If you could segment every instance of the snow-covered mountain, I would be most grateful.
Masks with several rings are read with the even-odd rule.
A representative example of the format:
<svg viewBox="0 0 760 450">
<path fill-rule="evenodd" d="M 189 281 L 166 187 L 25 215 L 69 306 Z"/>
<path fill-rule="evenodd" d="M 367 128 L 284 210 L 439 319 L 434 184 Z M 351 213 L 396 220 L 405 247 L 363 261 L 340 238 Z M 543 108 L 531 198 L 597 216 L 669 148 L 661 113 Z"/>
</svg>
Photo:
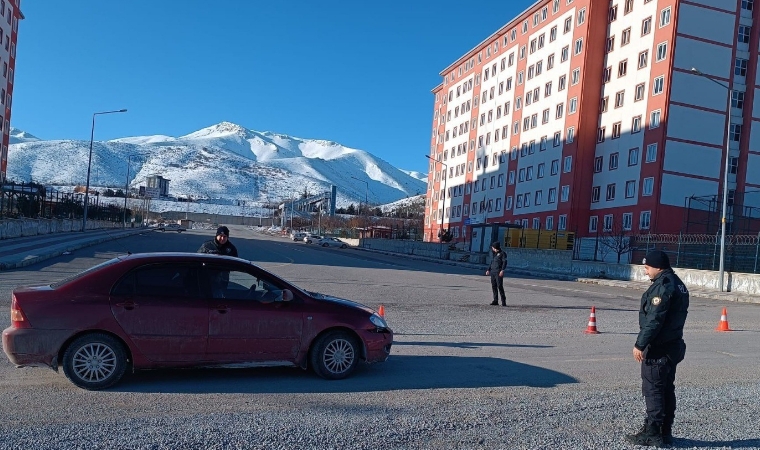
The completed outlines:
<svg viewBox="0 0 760 450">
<path fill-rule="evenodd" d="M 257 203 L 281 201 L 307 192 L 313 194 L 329 190 L 331 185 L 336 185 L 338 194 L 337 206 L 345 206 L 368 197 L 371 204 L 384 204 L 425 192 L 425 184 L 418 173 L 399 170 L 385 161 L 361 150 L 346 147 L 331 141 L 304 139 L 275 133 L 254 131 L 229 122 L 223 122 L 180 137 L 162 135 L 130 137 L 94 143 L 90 181 L 91 186 L 123 189 L 127 181 L 132 189 L 145 184 L 146 176 L 157 175 L 169 179 L 169 192 L 171 196 L 233 204 L 241 201 Z M 73 140 L 43 140 L 13 128 L 8 156 L 8 179 L 19 181 L 32 181 L 53 186 L 71 186 L 86 183 L 89 141 Z"/>
</svg>

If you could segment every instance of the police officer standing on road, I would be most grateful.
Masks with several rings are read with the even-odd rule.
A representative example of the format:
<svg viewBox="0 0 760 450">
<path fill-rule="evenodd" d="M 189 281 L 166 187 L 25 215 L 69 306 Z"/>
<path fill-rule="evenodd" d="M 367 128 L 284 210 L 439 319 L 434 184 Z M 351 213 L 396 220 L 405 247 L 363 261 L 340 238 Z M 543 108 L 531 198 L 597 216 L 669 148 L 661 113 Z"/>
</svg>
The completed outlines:
<svg viewBox="0 0 760 450">
<path fill-rule="evenodd" d="M 229 240 L 229 229 L 225 226 L 220 226 L 217 230 L 215 238 L 204 243 L 196 253 L 206 253 L 237 257 L 238 253 L 236 248 Z"/>
<path fill-rule="evenodd" d="M 507 263 L 507 259 L 506 255 L 501 249 L 500 242 L 496 241 L 491 244 L 491 249 L 494 253 L 489 268 L 486 272 L 486 275 L 490 275 L 493 295 L 493 301 L 490 305 L 498 305 L 499 294 L 501 297 L 502 306 L 506 306 L 506 297 L 503 285 L 503 279 L 504 273 Z"/>
<path fill-rule="evenodd" d="M 644 269 L 652 284 L 642 296 L 639 313 L 639 321 L 640 331 L 633 349 L 633 358 L 641 364 L 642 391 L 645 398 L 647 417 L 644 425 L 638 433 L 626 436 L 627 440 L 633 444 L 659 447 L 672 444 L 672 426 L 674 421 L 676 406 L 675 388 L 674 384 L 677 364 L 684 360 L 686 347 L 683 337 L 683 331 L 689 304 L 689 294 L 687 288 L 671 268 L 668 256 L 664 252 L 655 250 L 648 253 L 643 261 Z"/>
</svg>

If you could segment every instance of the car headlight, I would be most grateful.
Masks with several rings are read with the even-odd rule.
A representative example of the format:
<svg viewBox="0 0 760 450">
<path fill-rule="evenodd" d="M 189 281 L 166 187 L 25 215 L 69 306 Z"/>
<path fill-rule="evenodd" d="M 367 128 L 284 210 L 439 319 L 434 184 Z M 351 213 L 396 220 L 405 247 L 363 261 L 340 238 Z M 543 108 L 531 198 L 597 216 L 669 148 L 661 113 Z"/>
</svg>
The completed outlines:
<svg viewBox="0 0 760 450">
<path fill-rule="evenodd" d="M 379 328 L 388 328 L 388 326 L 386 322 L 383 318 L 376 314 L 372 314 L 370 317 L 370 322 L 371 320 L 372 324 Z"/>
</svg>

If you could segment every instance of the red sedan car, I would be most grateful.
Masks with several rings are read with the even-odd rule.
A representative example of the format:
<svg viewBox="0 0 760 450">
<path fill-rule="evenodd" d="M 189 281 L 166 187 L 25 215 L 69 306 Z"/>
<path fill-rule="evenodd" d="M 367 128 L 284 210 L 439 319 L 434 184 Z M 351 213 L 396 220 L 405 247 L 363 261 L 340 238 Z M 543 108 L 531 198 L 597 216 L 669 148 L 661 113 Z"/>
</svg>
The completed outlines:
<svg viewBox="0 0 760 450">
<path fill-rule="evenodd" d="M 117 383 L 130 365 L 133 370 L 169 367 L 231 367 L 294 366 L 313 369 L 320 377 L 338 380 L 349 375 L 360 361 L 380 362 L 388 359 L 394 336 L 386 321 L 373 310 L 358 303 L 302 290 L 248 261 L 224 256 L 188 253 L 146 253 L 114 258 L 58 283 L 46 286 L 17 288 L 12 294 L 11 326 L 2 333 L 3 348 L 11 362 L 18 366 L 48 366 L 57 371 L 59 365 L 72 383 L 86 389 L 105 389 Z"/>
</svg>

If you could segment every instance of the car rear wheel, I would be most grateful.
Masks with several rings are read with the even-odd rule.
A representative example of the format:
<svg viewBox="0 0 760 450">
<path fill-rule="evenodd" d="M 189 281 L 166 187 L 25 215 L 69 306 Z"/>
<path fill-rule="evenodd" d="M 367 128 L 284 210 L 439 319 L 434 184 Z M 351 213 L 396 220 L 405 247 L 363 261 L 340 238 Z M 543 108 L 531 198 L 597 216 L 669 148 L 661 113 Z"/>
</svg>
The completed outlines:
<svg viewBox="0 0 760 450">
<path fill-rule="evenodd" d="M 353 372 L 359 360 L 359 347 L 354 336 L 344 331 L 334 331 L 324 335 L 317 340 L 312 349 L 310 356 L 310 360 L 311 366 L 316 374 L 323 378 L 334 380 L 345 378 Z"/>
<path fill-rule="evenodd" d="M 329 245 L 328 243 L 324 243 L 323 242 L 322 247 L 328 247 Z"/>
<path fill-rule="evenodd" d="M 77 338 L 68 346 L 63 356 L 63 369 L 66 376 L 72 383 L 84 389 L 93 390 L 105 389 L 114 385 L 121 379 L 125 372 L 127 364 L 126 352 L 121 342 L 109 335 L 101 333 L 92 333 Z"/>
<path fill-rule="evenodd" d="M 343 249 L 347 248 L 347 244 L 343 244 L 339 247 Z"/>
</svg>

